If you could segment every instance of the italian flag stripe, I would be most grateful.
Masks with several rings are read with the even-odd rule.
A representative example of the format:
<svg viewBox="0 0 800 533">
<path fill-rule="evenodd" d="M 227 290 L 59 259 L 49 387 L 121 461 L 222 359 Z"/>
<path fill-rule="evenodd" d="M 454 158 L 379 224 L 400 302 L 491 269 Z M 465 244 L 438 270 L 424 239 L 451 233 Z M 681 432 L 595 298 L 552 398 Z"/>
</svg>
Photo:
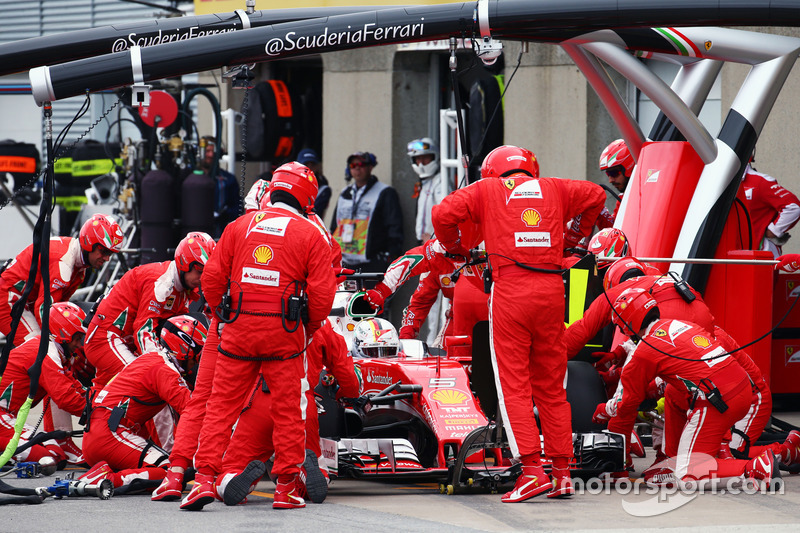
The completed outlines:
<svg viewBox="0 0 800 533">
<path fill-rule="evenodd" d="M 702 56 L 701 52 L 692 41 L 678 31 L 673 28 L 655 28 L 655 30 L 668 40 L 671 42 L 671 43 L 681 55 L 692 57 L 700 57 Z"/>
</svg>

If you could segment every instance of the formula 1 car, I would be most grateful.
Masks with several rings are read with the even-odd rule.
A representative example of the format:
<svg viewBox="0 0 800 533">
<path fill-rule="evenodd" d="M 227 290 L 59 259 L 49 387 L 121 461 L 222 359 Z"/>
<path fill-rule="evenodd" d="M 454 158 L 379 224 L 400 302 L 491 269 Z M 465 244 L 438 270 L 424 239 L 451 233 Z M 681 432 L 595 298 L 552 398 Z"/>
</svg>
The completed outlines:
<svg viewBox="0 0 800 533">
<path fill-rule="evenodd" d="M 466 362 L 449 359 L 445 353 L 435 353 L 419 340 L 402 340 L 398 356 L 356 359 L 363 381 L 362 397 L 351 400 L 346 408 L 335 400 L 335 390 L 322 384 L 315 389 L 321 397 L 320 432 L 324 457 L 331 473 L 336 476 L 364 479 L 422 480 L 439 482 L 443 492 L 452 493 L 472 487 L 496 490 L 499 485 L 516 480 L 520 470 L 511 465 L 511 456 L 497 412 L 497 400 L 489 351 L 489 330 L 487 321 L 475 325 L 473 337 L 472 380 L 465 369 Z M 624 470 L 624 437 L 604 431 L 591 422 L 592 411 L 599 401 L 606 401 L 602 381 L 588 362 L 569 362 L 567 393 L 573 407 L 573 427 L 574 459 L 571 466 L 576 475 L 596 475 L 603 472 Z M 364 291 L 338 293 L 330 320 L 351 346 L 355 322 L 376 314 L 363 299 Z"/>
</svg>

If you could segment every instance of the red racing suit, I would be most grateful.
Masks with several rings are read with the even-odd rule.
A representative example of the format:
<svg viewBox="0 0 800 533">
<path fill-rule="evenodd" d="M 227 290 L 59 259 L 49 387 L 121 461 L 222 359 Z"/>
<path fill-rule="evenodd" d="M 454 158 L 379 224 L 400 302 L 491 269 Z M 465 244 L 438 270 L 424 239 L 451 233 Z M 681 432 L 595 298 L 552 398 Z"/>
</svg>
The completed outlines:
<svg viewBox="0 0 800 533">
<path fill-rule="evenodd" d="M 49 240 L 49 266 L 50 288 L 52 302 L 68 301 L 84 280 L 85 271 L 88 267 L 83 261 L 83 254 L 78 240 L 67 237 L 56 237 Z M 11 327 L 11 306 L 19 300 L 28 277 L 32 259 L 33 245 L 29 245 L 17 256 L 0 275 L 0 334 L 9 335 Z M 19 344 L 41 332 L 41 316 L 44 294 L 44 287 L 41 282 L 41 269 L 39 269 L 24 312 L 21 318 L 15 337 L 15 344 Z"/>
<path fill-rule="evenodd" d="M 219 344 L 219 321 L 215 314 L 210 324 L 207 337 L 202 350 L 191 398 L 175 429 L 173 447 L 170 453 L 170 466 L 179 467 L 185 470 L 192 465 L 192 460 L 197 450 L 198 439 L 206 411 L 206 405 L 211 394 L 214 372 L 219 354 L 217 349 Z"/>
<path fill-rule="evenodd" d="M 191 399 L 176 428 L 174 442 L 170 455 L 170 466 L 186 469 L 192 465 L 192 460 L 197 450 L 198 440 L 208 400 L 211 394 L 214 372 L 218 355 L 219 336 L 218 332 L 220 323 L 215 314 L 211 322 L 200 360 Z M 328 243 L 331 247 L 331 260 L 333 268 L 340 268 L 342 256 L 341 248 L 337 242 L 331 238 L 321 220 L 317 215 L 308 218 L 325 232 Z M 315 342 L 308 348 L 311 350 Z M 257 209 L 252 209 L 248 212 L 253 212 Z"/>
<path fill-rule="evenodd" d="M 322 230 L 287 204 L 278 203 L 267 209 L 244 215 L 226 227 L 215 251 L 204 268 L 202 283 L 205 296 L 212 308 L 218 307 L 225 292 L 229 290 L 233 302 L 241 302 L 237 318 L 223 327 L 213 379 L 211 393 L 200 433 L 195 465 L 199 473 L 212 476 L 221 472 L 223 454 L 228 446 L 233 423 L 258 375 L 262 374 L 275 399 L 272 415 L 277 425 L 282 428 L 281 439 L 275 442 L 276 458 L 273 468 L 274 475 L 294 475 L 305 458 L 304 445 L 305 392 L 308 388 L 305 350 L 310 337 L 320 327 L 330 311 L 335 291 L 335 279 L 331 263 L 331 249 Z M 281 312 L 290 295 L 302 289 L 307 297 L 308 324 L 282 319 Z"/>
<path fill-rule="evenodd" d="M 36 335 L 10 352 L 7 366 L 0 383 L 0 446 L 4 449 L 14 435 L 14 425 L 18 411 L 28 397 L 30 385 L 28 370 L 34 363 L 38 353 L 40 337 Z M 79 417 L 82 413 L 86 403 L 83 386 L 65 369 L 63 349 L 50 341 L 47 354 L 42 363 L 38 390 L 33 402 L 33 407 L 48 395 L 57 406 L 75 416 Z M 45 456 L 52 456 L 57 462 L 67 459 L 55 441 L 47 441 L 43 444 L 34 446 L 23 451 L 16 459 L 23 461 L 36 461 Z M 32 435 L 34 428 L 26 425 L 18 444 L 24 444 Z"/>
<path fill-rule="evenodd" d="M 676 460 L 675 477 L 682 478 L 689 474 L 698 479 L 714 474 L 718 477 L 742 475 L 747 461 L 730 459 L 709 468 L 707 461 L 698 461 L 700 453 L 715 458 L 726 432 L 747 413 L 751 400 L 750 382 L 746 373 L 731 355 L 725 355 L 726 349 L 704 329 L 698 325 L 672 319 L 663 319 L 652 323 L 623 368 L 621 376 L 622 393 L 614 416 L 608 424 L 609 431 L 627 436 L 631 434 L 639 406 L 646 396 L 648 385 L 658 376 L 667 383 L 665 395 L 665 453 Z M 717 388 L 728 408 L 723 414 L 707 400 L 707 394 L 713 387 L 706 386 L 709 382 Z"/>
<path fill-rule="evenodd" d="M 268 413 L 274 412 L 272 406 L 277 397 L 268 390 L 264 390 L 264 381 L 262 376 L 256 384 L 240 417 L 223 461 L 224 477 L 220 484 L 220 493 L 224 492 L 226 480 L 242 470 L 252 460 L 257 459 L 265 462 L 271 457 L 283 430 Z M 357 397 L 360 392 L 360 383 L 355 371 L 353 360 L 348 351 L 344 338 L 333 330 L 328 321 L 315 335 L 308 349 L 308 373 L 307 378 L 310 384 L 317 385 L 323 368 L 337 380 L 339 386 L 337 397 Z M 305 431 L 306 435 L 305 448 L 314 452 L 319 459 L 322 455 L 320 444 L 318 416 L 314 390 L 312 388 L 306 392 L 307 403 Z"/>
<path fill-rule="evenodd" d="M 455 314 L 457 322 L 451 321 L 446 328 L 446 335 L 471 335 L 473 325 L 480 320 L 488 320 L 487 296 L 482 292 L 482 267 L 473 266 L 462 269 L 458 279 L 461 284 L 472 284 L 476 290 L 456 289 L 459 283 L 453 281 L 452 276 L 455 271 L 464 266 L 465 262 L 462 257 L 453 257 L 446 255 L 446 250 L 435 237 L 420 246 L 411 249 L 391 264 L 385 273 L 383 283 L 393 294 L 411 277 L 420 276 L 419 284 L 404 312 L 399 335 L 400 339 L 415 339 L 431 308 L 437 299 L 440 291 L 445 298 L 451 300 L 451 309 L 448 314 Z M 464 301 L 456 302 L 456 293 L 463 295 Z M 457 306 L 460 312 L 456 314 L 451 311 Z M 475 228 L 470 228 L 471 233 L 477 232 Z"/>
<path fill-rule="evenodd" d="M 90 465 L 104 460 L 120 474 L 112 478 L 116 488 L 128 483 L 134 478 L 155 480 L 164 479 L 168 458 L 164 451 L 151 445 L 142 435 L 146 434 L 145 425 L 168 404 L 178 415 L 183 412 L 190 398 L 190 392 L 175 363 L 163 350 L 144 353 L 122 369 L 94 398 L 90 420 L 83 438 L 83 452 Z"/>
<path fill-rule="evenodd" d="M 735 423 L 730 445 L 732 449 L 743 452 L 748 449 L 750 458 L 757 457 L 765 447 L 759 446 L 752 446 L 761 436 L 771 417 L 773 404 L 771 391 L 767 382 L 760 370 L 746 351 L 740 349 L 738 344 L 725 330 L 715 326 L 714 336 L 735 358 L 749 376 L 752 386 L 752 398 L 750 408 L 745 416 Z M 779 455 L 780 451 L 769 446 Z M 746 435 L 746 440 L 741 434 Z"/>
<path fill-rule="evenodd" d="M 534 416 L 530 390 L 539 411 L 546 453 L 566 468 L 566 460 L 573 455 L 570 407 L 564 386 L 567 361 L 563 339 L 564 293 L 561 270 L 565 224 L 581 212 L 584 220 L 596 220 L 606 198 L 601 187 L 588 181 L 513 176 L 505 179 L 483 179 L 453 193 L 433 208 L 433 221 L 437 236 L 446 249 L 453 253 L 466 254 L 458 228 L 459 223 L 469 220 L 479 225 L 493 272 L 494 279 L 489 308 L 492 362 L 494 367 L 499 402 L 513 455 L 525 464 L 534 464 L 541 453 L 540 437 Z M 592 224 L 571 229 L 585 236 L 589 234 Z M 514 262 L 555 272 L 533 272 Z"/>
<path fill-rule="evenodd" d="M 567 328 L 564 336 L 568 357 L 572 358 L 604 327 L 612 322 L 612 306 L 618 296 L 625 290 L 631 288 L 642 288 L 649 291 L 658 304 L 661 318 L 676 318 L 697 324 L 713 334 L 714 328 L 714 318 L 701 296 L 694 289 L 689 288 L 696 299 L 690 303 L 686 302 L 675 289 L 674 279 L 667 275 L 647 275 L 626 280 L 597 297 L 585 312 L 582 318 L 576 321 Z"/>
<path fill-rule="evenodd" d="M 99 390 L 118 372 L 138 355 L 157 349 L 155 333 L 160 321 L 188 312 L 190 302 L 199 298 L 198 293 L 183 288 L 175 262 L 168 261 L 141 265 L 124 274 L 100 303 L 89 326 L 84 347 L 87 359 L 97 369 L 93 385 Z"/>
<path fill-rule="evenodd" d="M 742 179 L 742 184 L 751 221 L 753 246 L 759 249 L 771 251 L 776 258 L 781 254 L 781 248 L 765 238 L 766 231 L 770 230 L 776 237 L 780 237 L 795 225 L 800 217 L 800 201 L 795 194 L 779 185 L 774 177 L 756 171 L 748 164 Z"/>
</svg>

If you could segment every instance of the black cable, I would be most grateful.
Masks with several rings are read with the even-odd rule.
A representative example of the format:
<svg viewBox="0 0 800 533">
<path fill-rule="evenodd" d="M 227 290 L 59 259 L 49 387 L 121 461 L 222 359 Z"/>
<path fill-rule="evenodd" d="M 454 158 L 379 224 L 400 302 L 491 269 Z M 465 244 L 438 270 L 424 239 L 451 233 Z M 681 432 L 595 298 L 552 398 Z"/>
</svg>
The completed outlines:
<svg viewBox="0 0 800 533">
<path fill-rule="evenodd" d="M 669 357 L 680 360 L 694 362 L 707 362 L 722 358 L 751 346 L 759 342 L 774 332 L 786 319 L 794 308 L 800 298 L 796 298 L 784 315 L 777 323 L 764 334 L 753 340 L 732 350 L 719 354 L 705 358 L 696 359 L 686 358 L 671 354 L 660 349 L 647 342 L 644 338 L 638 337 L 638 335 L 634 334 L 639 340 L 649 347 L 658 352 Z M 626 322 L 616 310 L 608 295 L 603 285 L 602 292 L 612 311 L 632 332 L 634 329 L 630 323 Z"/>
<path fill-rule="evenodd" d="M 526 270 L 539 273 L 558 274 L 560 275 L 568 271 L 572 267 L 568 267 L 559 269 L 548 269 L 536 267 L 531 266 L 504 255 L 494 252 L 490 253 L 486 252 L 487 258 L 490 256 L 495 256 L 500 257 L 506 259 L 510 261 L 515 265 Z M 489 267 L 492 268 L 490 261 L 489 262 Z"/>
<path fill-rule="evenodd" d="M 517 63 L 509 77 L 508 82 L 504 84 L 503 90 L 497 103 L 496 104 L 488 122 L 487 123 L 479 143 L 477 152 L 480 153 L 483 149 L 486 137 L 492 123 L 495 119 L 498 111 L 502 105 L 505 94 L 520 66 L 524 48 L 521 47 L 518 57 Z"/>
<path fill-rule="evenodd" d="M 249 107 L 249 99 L 252 87 L 247 87 L 245 91 L 241 108 L 242 121 L 241 124 L 241 138 L 242 154 L 241 163 L 242 165 L 240 179 L 241 184 L 240 189 L 240 198 L 239 213 L 245 213 L 246 179 L 247 149 L 247 133 L 248 125 L 247 114 Z M 232 146 L 227 148 L 231 150 Z M 236 170 L 232 168 L 231 171 Z"/>
<path fill-rule="evenodd" d="M 745 214 L 747 222 L 748 230 L 748 238 L 749 240 L 748 249 L 753 250 L 752 234 L 753 236 L 752 229 L 752 223 L 748 208 L 746 206 L 737 196 L 734 201 L 741 206 Z M 738 217 L 738 209 L 737 211 L 737 219 Z"/>
</svg>

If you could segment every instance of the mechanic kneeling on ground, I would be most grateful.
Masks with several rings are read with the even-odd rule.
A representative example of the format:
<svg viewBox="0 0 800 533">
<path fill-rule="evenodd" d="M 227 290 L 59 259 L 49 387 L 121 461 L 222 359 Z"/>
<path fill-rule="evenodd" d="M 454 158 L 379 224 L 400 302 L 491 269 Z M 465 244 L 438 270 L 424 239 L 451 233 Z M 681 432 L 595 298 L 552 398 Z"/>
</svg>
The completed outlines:
<svg viewBox="0 0 800 533">
<path fill-rule="evenodd" d="M 135 480 L 159 481 L 165 478 L 169 454 L 141 435 L 145 424 L 161 411 L 167 404 L 180 415 L 189 401 L 190 392 L 183 376 L 193 368 L 207 336 L 206 327 L 190 315 L 181 315 L 168 319 L 161 328 L 156 349 L 141 355 L 121 370 L 93 399 L 92 410 L 83 440 L 84 454 L 93 467 L 80 478 L 90 483 L 97 483 L 103 479 L 111 479 L 115 488 L 130 484 Z"/>
<path fill-rule="evenodd" d="M 614 417 L 609 420 L 609 431 L 627 436 L 631 434 L 639 406 L 644 401 L 649 383 L 659 376 L 667 383 L 665 393 L 665 439 L 667 455 L 674 457 L 674 465 L 661 481 L 685 481 L 690 479 L 721 478 L 742 476 L 768 482 L 780 477 L 777 460 L 770 448 L 753 460 L 730 459 L 717 461 L 716 457 L 727 431 L 748 412 L 752 395 L 748 375 L 731 354 L 702 327 L 685 321 L 661 319 L 657 302 L 644 288 L 626 289 L 614 302 L 612 320 L 624 334 L 640 340 L 621 373 L 622 393 Z"/>
<path fill-rule="evenodd" d="M 50 341 L 47 354 L 42 363 L 37 394 L 32 405 L 36 405 L 44 398 L 73 416 L 80 417 L 85 405 L 84 390 L 80 383 L 69 373 L 71 360 L 82 345 L 86 329 L 82 326 L 86 315 L 77 305 L 67 302 L 57 302 L 52 305 L 49 315 Z M 40 341 L 40 335 L 35 335 L 10 352 L 8 362 L 0 383 L 3 387 L 0 391 L 0 445 L 4 450 L 14 435 L 18 412 L 29 394 L 31 378 L 29 372 L 37 357 Z M 17 461 L 38 461 L 45 457 L 51 457 L 60 466 L 64 466 L 68 457 L 66 451 L 53 439 L 30 447 L 13 457 Z M 19 445 L 25 444 L 34 434 L 35 428 L 26 424 L 18 441 Z"/>
</svg>

